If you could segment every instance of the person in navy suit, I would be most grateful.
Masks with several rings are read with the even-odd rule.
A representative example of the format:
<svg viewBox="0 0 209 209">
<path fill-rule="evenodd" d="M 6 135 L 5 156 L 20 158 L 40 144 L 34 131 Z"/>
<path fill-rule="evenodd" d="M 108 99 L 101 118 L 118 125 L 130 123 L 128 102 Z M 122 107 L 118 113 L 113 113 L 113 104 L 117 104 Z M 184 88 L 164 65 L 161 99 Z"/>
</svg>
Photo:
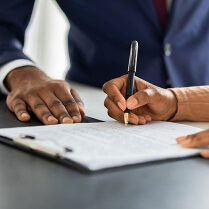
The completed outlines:
<svg viewBox="0 0 209 209">
<path fill-rule="evenodd" d="M 148 0 L 144 1 L 138 0 L 107 0 L 103 1 L 93 0 L 56 0 L 60 7 L 66 15 L 71 25 L 68 38 L 69 57 L 71 61 L 70 69 L 66 75 L 66 79 L 100 87 L 107 81 L 126 73 L 129 54 L 129 48 L 132 40 L 137 40 L 139 44 L 139 55 L 137 76 L 163 88 L 172 87 L 183 87 L 197 85 L 209 85 L 209 0 Z M 28 109 L 32 110 L 39 119 L 45 124 L 67 123 L 80 122 L 85 113 L 83 103 L 76 91 L 65 81 L 53 80 L 37 67 L 33 60 L 23 53 L 24 39 L 24 34 L 33 10 L 34 0 L 0 0 L 0 88 L 2 92 L 8 94 L 7 103 L 10 110 L 15 113 L 18 119 L 22 121 L 30 121 L 30 114 Z"/>
</svg>

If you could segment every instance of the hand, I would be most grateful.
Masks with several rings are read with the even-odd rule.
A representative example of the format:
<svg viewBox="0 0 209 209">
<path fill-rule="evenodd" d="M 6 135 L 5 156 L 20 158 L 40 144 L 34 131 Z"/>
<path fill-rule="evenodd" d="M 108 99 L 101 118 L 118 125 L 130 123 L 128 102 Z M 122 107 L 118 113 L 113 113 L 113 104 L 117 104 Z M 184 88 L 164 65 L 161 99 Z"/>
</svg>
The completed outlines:
<svg viewBox="0 0 209 209">
<path fill-rule="evenodd" d="M 209 129 L 208 129 L 195 134 L 186 136 L 180 137 L 176 139 L 177 143 L 181 145 L 182 147 L 187 148 L 196 148 L 209 145 Z M 200 153 L 204 158 L 208 158 L 209 160 L 209 150 L 205 150 Z"/>
<path fill-rule="evenodd" d="M 135 76 L 135 87 L 134 94 L 126 101 L 124 97 L 125 96 L 127 79 L 127 75 L 114 79 L 104 84 L 103 91 L 107 94 L 107 98 L 105 100 L 104 104 L 108 111 L 108 115 L 113 118 L 121 122 L 124 122 L 124 110 L 127 108 L 131 110 L 131 114 L 129 114 L 129 122 L 133 124 L 144 124 L 153 120 L 168 120 L 173 117 L 176 112 L 177 106 L 177 100 L 174 94 L 171 90 L 158 87 L 151 84 Z"/>
<path fill-rule="evenodd" d="M 61 80 L 52 80 L 41 71 L 34 67 L 29 66 L 25 67 L 21 67 L 21 69 L 15 69 L 9 73 L 5 80 L 5 83 L 9 90 L 11 91 L 7 98 L 6 102 L 9 109 L 16 114 L 17 118 L 21 121 L 29 121 L 30 117 L 29 110 L 33 111 L 40 121 L 47 125 L 61 123 L 76 123 L 81 122 L 82 118 L 85 117 L 85 112 L 83 103 L 76 91 L 66 82 Z"/>
</svg>

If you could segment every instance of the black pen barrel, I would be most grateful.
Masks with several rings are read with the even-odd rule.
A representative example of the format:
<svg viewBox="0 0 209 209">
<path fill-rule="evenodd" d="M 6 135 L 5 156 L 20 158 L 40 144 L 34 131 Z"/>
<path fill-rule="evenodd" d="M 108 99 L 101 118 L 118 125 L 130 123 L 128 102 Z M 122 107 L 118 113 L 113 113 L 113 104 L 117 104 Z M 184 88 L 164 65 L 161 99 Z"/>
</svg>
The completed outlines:
<svg viewBox="0 0 209 209">
<path fill-rule="evenodd" d="M 132 41 L 131 45 L 130 54 L 129 58 L 128 71 L 134 71 L 136 72 L 137 61 L 138 53 L 138 42 L 136 41 Z"/>
<path fill-rule="evenodd" d="M 126 89 L 126 93 L 125 97 L 126 101 L 132 94 L 133 96 L 134 90 L 134 81 L 135 71 L 129 71 L 128 75 L 128 79 Z"/>
<path fill-rule="evenodd" d="M 137 64 L 138 50 L 138 43 L 137 41 L 133 41 L 131 45 L 130 55 L 129 59 L 128 70 L 128 76 L 127 80 L 126 93 L 125 97 L 126 101 L 130 96 L 132 96 L 134 92 L 134 80 L 136 69 Z M 130 113 L 130 111 L 131 110 L 127 109 L 123 112 L 126 113 Z"/>
<path fill-rule="evenodd" d="M 138 43 L 137 41 L 133 41 L 131 44 L 130 54 L 128 68 L 128 74 L 127 83 L 125 99 L 127 100 L 132 94 L 133 96 L 134 90 L 134 78 L 136 70 L 137 63 L 138 51 Z"/>
</svg>

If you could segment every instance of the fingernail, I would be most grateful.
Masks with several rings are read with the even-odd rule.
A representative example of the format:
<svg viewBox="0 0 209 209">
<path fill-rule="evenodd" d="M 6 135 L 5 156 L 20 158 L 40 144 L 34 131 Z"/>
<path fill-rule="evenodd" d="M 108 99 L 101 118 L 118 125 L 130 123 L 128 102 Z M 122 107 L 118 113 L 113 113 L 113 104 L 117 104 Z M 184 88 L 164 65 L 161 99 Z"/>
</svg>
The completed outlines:
<svg viewBox="0 0 209 209">
<path fill-rule="evenodd" d="M 50 122 L 53 121 L 57 121 L 57 119 L 52 116 L 50 116 L 46 119 Z"/>
<path fill-rule="evenodd" d="M 148 115 L 147 114 L 145 118 L 147 122 L 150 122 L 152 120 L 150 116 Z"/>
<path fill-rule="evenodd" d="M 134 98 L 132 98 L 132 99 L 128 101 L 127 106 L 129 109 L 134 109 L 138 103 L 138 100 Z"/>
<path fill-rule="evenodd" d="M 81 118 L 77 116 L 74 116 L 72 117 L 73 121 L 80 121 L 81 119 Z"/>
<path fill-rule="evenodd" d="M 28 118 L 30 116 L 26 113 L 22 113 L 21 116 L 23 118 Z"/>
<path fill-rule="evenodd" d="M 185 140 L 186 138 L 186 136 L 181 136 L 183 137 L 179 137 L 175 140 L 179 143 Z"/>
<path fill-rule="evenodd" d="M 146 123 L 146 120 L 144 118 L 140 118 L 138 123 L 142 125 Z"/>
<path fill-rule="evenodd" d="M 73 121 L 68 117 L 64 117 L 62 121 L 64 123 L 73 123 Z"/>
<path fill-rule="evenodd" d="M 180 143 L 186 144 L 190 144 L 192 140 L 190 138 L 186 138 L 185 140 L 180 141 Z"/>
<path fill-rule="evenodd" d="M 117 103 L 120 109 L 124 111 L 126 108 L 127 107 L 123 107 L 125 106 L 121 104 L 123 103 L 119 102 Z"/>
<path fill-rule="evenodd" d="M 138 124 L 138 120 L 137 117 L 136 117 L 131 114 L 129 114 L 129 122 L 133 124 Z"/>
</svg>

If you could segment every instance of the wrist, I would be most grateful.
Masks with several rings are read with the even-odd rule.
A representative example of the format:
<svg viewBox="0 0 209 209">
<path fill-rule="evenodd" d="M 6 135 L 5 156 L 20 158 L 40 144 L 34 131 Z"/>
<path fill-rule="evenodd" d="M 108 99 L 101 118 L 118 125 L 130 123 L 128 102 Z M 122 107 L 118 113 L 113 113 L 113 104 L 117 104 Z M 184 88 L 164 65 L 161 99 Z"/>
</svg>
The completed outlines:
<svg viewBox="0 0 209 209">
<path fill-rule="evenodd" d="M 28 83 L 30 83 L 37 80 L 42 81 L 40 80 L 45 80 L 45 81 L 50 79 L 44 72 L 40 70 L 36 67 L 30 66 L 26 66 L 18 68 L 17 68 L 11 71 L 6 77 L 4 81 L 5 86 L 9 89 L 8 90 L 12 91 L 12 90 L 17 88 L 19 84 Z"/>
</svg>

